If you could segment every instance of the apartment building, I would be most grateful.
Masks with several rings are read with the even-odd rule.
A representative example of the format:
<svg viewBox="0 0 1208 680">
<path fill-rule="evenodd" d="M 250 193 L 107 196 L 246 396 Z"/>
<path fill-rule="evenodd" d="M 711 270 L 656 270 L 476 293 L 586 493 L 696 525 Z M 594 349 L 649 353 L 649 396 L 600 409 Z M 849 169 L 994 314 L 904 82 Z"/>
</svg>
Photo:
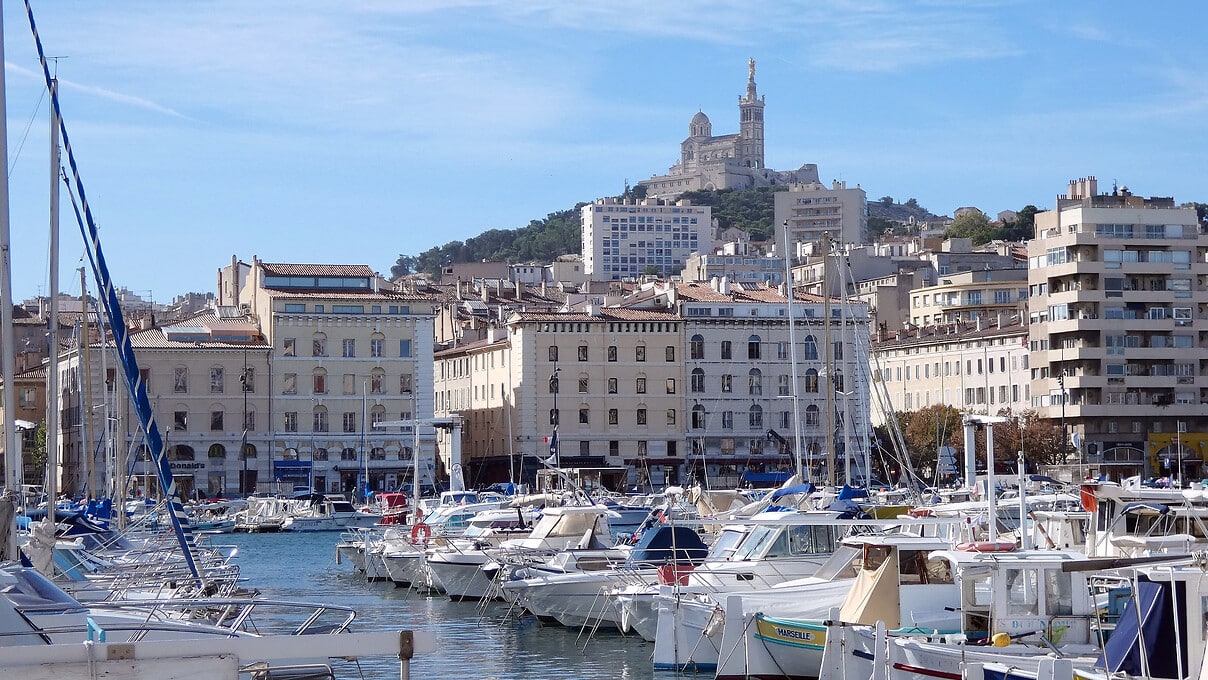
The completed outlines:
<svg viewBox="0 0 1208 680">
<path fill-rule="evenodd" d="M 1032 366 L 1032 403 L 1045 417 L 1066 423 L 1077 456 L 1117 475 L 1138 474 L 1198 479 L 1205 475 L 1203 463 L 1208 443 L 1208 420 L 1202 407 L 1208 400 L 1207 361 L 1203 349 L 1208 326 L 1208 237 L 1200 230 L 1195 209 L 1176 206 L 1172 197 L 1136 197 L 1123 187 L 1100 195 L 1094 176 L 1070 182 L 1068 192 L 1058 197 L 1055 209 L 1036 214 L 1035 235 L 1028 248 Z"/>
<path fill-rule="evenodd" d="M 832 242 L 838 244 L 867 243 L 867 214 L 866 193 L 858 186 L 849 189 L 844 181 L 834 181 L 829 188 L 817 181 L 790 185 L 788 190 L 774 193 L 774 214 L 775 236 L 779 253 L 793 253 L 798 244 L 814 243 L 821 240 L 823 233 L 829 233 Z M 786 221 L 790 242 L 786 248 L 785 237 L 783 226 Z"/>
<path fill-rule="evenodd" d="M 1028 328 L 1018 317 L 999 316 L 992 319 L 982 317 L 975 320 L 909 327 L 893 332 L 879 331 L 873 343 L 871 372 L 882 383 L 894 411 L 914 411 L 938 404 L 948 405 L 965 412 L 995 415 L 1004 410 L 1017 415 L 1030 408 L 1031 388 Z M 873 419 L 878 426 L 884 423 L 884 414 L 878 412 Z"/>
<path fill-rule="evenodd" d="M 1026 304 L 1028 289 L 1028 270 L 1012 268 L 995 270 L 987 269 L 975 270 L 941 276 L 937 285 L 917 287 L 910 291 L 909 318 L 912 325 L 920 326 L 986 319 L 996 321 L 1001 314 L 1008 318 L 1020 316 Z"/>
<path fill-rule="evenodd" d="M 420 287 L 394 289 L 366 265 L 267 263 L 253 257 L 251 264 L 235 261 L 219 273 L 219 299 L 232 301 L 258 324 L 270 349 L 267 382 L 269 388 L 264 447 L 267 457 L 260 471 L 273 483 L 311 483 L 319 490 L 345 492 L 391 489 L 413 476 L 416 454 L 423 478 L 440 474 L 440 454 L 435 448 L 435 435 L 426 419 L 432 418 L 432 363 L 436 295 Z M 415 420 L 419 428 L 418 449 L 414 429 L 376 427 L 379 422 Z"/>
<path fill-rule="evenodd" d="M 603 198 L 581 208 L 582 248 L 584 273 L 591 281 L 606 281 L 636 278 L 642 274 L 655 273 L 662 278 L 680 272 L 690 254 L 710 246 L 712 237 L 712 216 L 710 206 L 693 206 L 687 199 L 671 202 L 652 198 L 635 201 Z"/>
</svg>

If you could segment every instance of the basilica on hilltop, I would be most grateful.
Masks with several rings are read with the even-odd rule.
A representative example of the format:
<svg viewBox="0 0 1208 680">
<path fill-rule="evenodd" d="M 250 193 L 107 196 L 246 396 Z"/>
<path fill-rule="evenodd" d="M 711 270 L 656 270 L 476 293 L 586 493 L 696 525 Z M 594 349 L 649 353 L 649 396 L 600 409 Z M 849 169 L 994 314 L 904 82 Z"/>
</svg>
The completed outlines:
<svg viewBox="0 0 1208 680">
<path fill-rule="evenodd" d="M 818 182 L 817 165 L 807 164 L 795 171 L 775 171 L 765 167 L 764 142 L 764 116 L 765 100 L 757 94 L 754 58 L 748 62 L 748 80 L 745 95 L 738 97 L 740 129 L 737 134 L 713 136 L 711 120 L 704 112 L 695 113 L 689 125 L 689 136 L 681 144 L 680 161 L 669 169 L 668 174 L 654 176 L 638 183 L 646 188 L 648 197 L 670 199 L 688 191 L 754 187 L 781 184 Z"/>
</svg>

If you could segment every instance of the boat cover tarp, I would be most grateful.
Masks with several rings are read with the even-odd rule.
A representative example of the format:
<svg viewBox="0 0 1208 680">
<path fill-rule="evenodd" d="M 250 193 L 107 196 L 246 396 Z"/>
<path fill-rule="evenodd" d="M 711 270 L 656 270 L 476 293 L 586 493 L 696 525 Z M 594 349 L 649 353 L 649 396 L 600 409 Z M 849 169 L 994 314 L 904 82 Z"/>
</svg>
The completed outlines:
<svg viewBox="0 0 1208 680">
<path fill-rule="evenodd" d="M 838 491 L 837 500 L 850 500 L 860 498 L 868 498 L 869 494 L 867 490 L 862 488 L 856 488 L 845 485 Z"/>
<path fill-rule="evenodd" d="M 1121 514 L 1140 513 L 1156 513 L 1160 515 L 1164 515 L 1168 513 L 1170 508 L 1164 504 L 1153 502 L 1133 502 L 1125 505 L 1120 510 Z"/>
<path fill-rule="evenodd" d="M 743 472 L 742 482 L 762 486 L 782 484 L 787 481 L 792 473 L 785 471 L 763 472 L 755 472 L 748 470 Z"/>
<path fill-rule="evenodd" d="M 708 552 L 708 547 L 692 527 L 667 525 L 663 524 L 645 531 L 631 553 L 629 559 L 630 563 L 659 564 L 670 562 L 697 564 L 704 559 Z"/>
<path fill-rule="evenodd" d="M 810 483 L 806 483 L 792 486 L 779 488 L 772 493 L 771 500 L 776 501 L 783 497 L 788 495 L 813 493 L 816 489 L 814 485 Z"/>
<path fill-rule="evenodd" d="M 1104 652 L 1095 665 L 1113 674 L 1122 672 L 1138 678 L 1143 675 L 1142 654 L 1148 660 L 1148 677 L 1178 677 L 1175 616 L 1179 614 L 1172 605 L 1172 592 L 1169 584 L 1139 579 L 1137 583 L 1137 596 L 1129 599 L 1114 630 L 1104 646 Z M 1182 621 L 1178 630 L 1186 630 L 1186 622 Z M 1185 675 L 1187 667 L 1185 659 L 1182 667 Z"/>
</svg>

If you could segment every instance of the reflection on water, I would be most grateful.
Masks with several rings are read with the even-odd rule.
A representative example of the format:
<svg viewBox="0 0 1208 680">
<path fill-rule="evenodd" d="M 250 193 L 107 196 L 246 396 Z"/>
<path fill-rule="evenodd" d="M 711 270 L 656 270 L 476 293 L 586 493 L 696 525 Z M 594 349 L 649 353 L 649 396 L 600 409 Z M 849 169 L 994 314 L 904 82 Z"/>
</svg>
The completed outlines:
<svg viewBox="0 0 1208 680">
<path fill-rule="evenodd" d="M 504 604 L 453 603 L 442 597 L 427 598 L 388 583 L 368 583 L 347 564 L 335 564 L 336 532 L 292 534 L 235 534 L 215 537 L 214 543 L 238 545 L 236 561 L 249 585 L 257 588 L 268 598 L 351 606 L 358 612 L 353 631 L 412 629 L 432 631 L 436 635 L 438 652 L 412 661 L 412 676 L 418 680 L 544 678 L 641 680 L 652 677 L 652 645 L 636 637 L 601 632 L 590 638 L 579 630 L 543 625 L 531 617 L 519 617 Z M 365 679 L 398 677 L 398 662 L 392 659 L 365 659 L 359 665 Z M 335 666 L 340 677 L 358 677 L 357 670 Z M 261 619 L 262 626 L 274 623 Z"/>
</svg>

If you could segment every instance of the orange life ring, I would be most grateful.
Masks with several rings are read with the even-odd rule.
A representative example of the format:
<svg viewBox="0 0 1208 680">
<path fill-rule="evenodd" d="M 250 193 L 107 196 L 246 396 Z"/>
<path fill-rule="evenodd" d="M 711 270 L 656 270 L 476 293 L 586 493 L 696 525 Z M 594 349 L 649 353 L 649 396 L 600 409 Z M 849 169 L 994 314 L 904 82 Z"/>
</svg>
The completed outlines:
<svg viewBox="0 0 1208 680">
<path fill-rule="evenodd" d="M 422 522 L 412 525 L 410 536 L 412 545 L 420 542 L 420 534 L 424 535 L 422 541 L 426 542 L 432 536 L 432 530 L 430 526 Z"/>
<path fill-rule="evenodd" d="M 992 553 L 1001 552 L 1011 552 L 1017 549 L 1015 543 L 1007 541 L 979 541 L 962 543 L 956 546 L 957 550 L 972 552 Z"/>
</svg>

